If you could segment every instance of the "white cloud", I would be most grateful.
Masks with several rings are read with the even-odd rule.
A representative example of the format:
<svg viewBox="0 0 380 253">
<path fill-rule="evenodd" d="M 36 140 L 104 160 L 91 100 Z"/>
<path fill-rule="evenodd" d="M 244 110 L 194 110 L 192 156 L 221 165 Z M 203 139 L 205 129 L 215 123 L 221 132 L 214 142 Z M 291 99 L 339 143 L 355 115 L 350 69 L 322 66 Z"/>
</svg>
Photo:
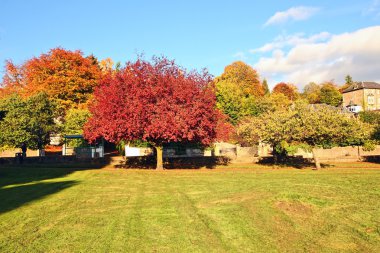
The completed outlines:
<svg viewBox="0 0 380 253">
<path fill-rule="evenodd" d="M 280 12 L 276 12 L 273 16 L 268 19 L 264 25 L 265 26 L 287 22 L 287 21 L 292 20 L 298 21 L 301 20 L 306 20 L 317 12 L 318 12 L 319 8 L 313 7 L 299 6 L 297 7 L 293 7 L 285 11 Z"/>
<path fill-rule="evenodd" d="M 238 58 L 240 60 L 246 60 L 247 58 L 246 54 L 243 52 L 238 52 L 233 55 L 234 58 Z"/>
<path fill-rule="evenodd" d="M 380 17 L 380 0 L 373 0 L 369 6 L 365 10 L 364 8 L 363 14 L 368 16 L 371 15 L 375 17 L 376 18 Z"/>
<path fill-rule="evenodd" d="M 294 46 L 302 44 L 307 44 L 315 42 L 320 42 L 325 41 L 331 37 L 331 34 L 327 32 L 322 32 L 317 34 L 316 34 L 309 37 L 304 37 L 306 36 L 302 33 L 295 34 L 291 35 L 280 35 L 275 38 L 272 42 L 266 44 L 259 48 L 248 50 L 252 53 L 260 53 L 269 52 L 275 49 L 280 49 L 285 47 Z"/>
<path fill-rule="evenodd" d="M 280 81 L 292 82 L 301 88 L 306 84 L 312 81 L 319 82 L 334 80 L 339 83 L 343 83 L 345 75 L 349 74 L 357 81 L 380 81 L 380 63 L 379 59 L 380 51 L 380 26 L 372 26 L 349 33 L 345 33 L 336 35 L 329 35 L 329 39 L 322 42 L 318 41 L 319 35 L 303 38 L 301 43 L 296 43 L 286 52 L 280 49 L 273 47 L 271 56 L 262 56 L 255 65 L 261 75 Z"/>
</svg>

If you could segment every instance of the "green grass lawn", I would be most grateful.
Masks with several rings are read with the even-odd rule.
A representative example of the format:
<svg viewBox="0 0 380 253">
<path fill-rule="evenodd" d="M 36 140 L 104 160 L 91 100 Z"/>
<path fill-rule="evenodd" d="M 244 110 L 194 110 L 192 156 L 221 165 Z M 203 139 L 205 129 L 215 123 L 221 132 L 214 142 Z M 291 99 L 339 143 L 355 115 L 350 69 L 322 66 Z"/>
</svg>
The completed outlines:
<svg viewBox="0 0 380 253">
<path fill-rule="evenodd" d="M 146 170 L 102 169 L 79 170 L 59 168 L 0 168 L 0 252 L 380 252 L 380 165 L 360 163 L 337 165 L 319 171 L 264 167 L 249 165 L 232 165 L 228 168 L 189 170 L 173 170 L 158 172 Z"/>
</svg>

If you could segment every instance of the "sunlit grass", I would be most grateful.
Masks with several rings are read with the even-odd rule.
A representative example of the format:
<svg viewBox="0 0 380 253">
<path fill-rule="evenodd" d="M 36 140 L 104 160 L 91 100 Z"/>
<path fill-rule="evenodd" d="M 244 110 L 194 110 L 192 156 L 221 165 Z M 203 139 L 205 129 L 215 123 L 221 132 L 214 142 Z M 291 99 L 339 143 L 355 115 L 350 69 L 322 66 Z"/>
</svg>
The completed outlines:
<svg viewBox="0 0 380 253">
<path fill-rule="evenodd" d="M 318 171 L 251 165 L 232 165 L 228 168 L 222 167 L 212 170 L 173 170 L 161 172 L 145 170 L 118 170 L 114 169 L 80 170 L 57 168 L 0 169 L 0 252 L 380 252 L 380 166 L 376 164 L 352 164 L 336 164 L 332 167 Z"/>
</svg>

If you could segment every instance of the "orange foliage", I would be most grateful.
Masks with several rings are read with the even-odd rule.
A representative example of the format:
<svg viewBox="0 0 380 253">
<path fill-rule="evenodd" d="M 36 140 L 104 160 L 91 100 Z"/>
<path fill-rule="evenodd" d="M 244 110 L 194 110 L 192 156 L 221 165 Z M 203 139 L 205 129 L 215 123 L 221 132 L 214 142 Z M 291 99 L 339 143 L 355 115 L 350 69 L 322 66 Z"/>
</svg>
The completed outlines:
<svg viewBox="0 0 380 253">
<path fill-rule="evenodd" d="M 60 48 L 50 49 L 48 53 L 33 58 L 27 61 L 22 66 L 17 67 L 9 61 L 6 66 L 6 73 L 3 79 L 5 93 L 16 92 L 25 97 L 28 97 L 42 91 L 46 92 L 51 99 L 55 100 L 62 109 L 66 109 L 72 106 L 76 106 L 87 102 L 99 80 L 101 77 L 101 71 L 97 61 L 94 56 L 83 57 L 83 53 L 79 50 L 75 51 L 71 51 Z"/>
<path fill-rule="evenodd" d="M 291 84 L 287 84 L 283 82 L 280 83 L 279 83 L 273 88 L 273 92 L 274 94 L 279 93 L 281 93 L 285 95 L 288 99 L 293 101 L 297 99 L 299 96 L 299 94 L 296 87 L 295 86 Z"/>
<path fill-rule="evenodd" d="M 2 98 L 14 93 L 15 93 L 19 94 L 23 88 L 24 86 L 22 69 L 14 65 L 12 61 L 6 61 L 5 68 L 5 73 L 3 77 L 2 88 L 0 88 L 0 98 Z"/>
<path fill-rule="evenodd" d="M 223 80 L 228 80 L 231 82 L 235 83 L 242 89 L 244 94 L 247 94 L 257 96 L 262 96 L 265 92 L 263 87 L 259 79 L 258 73 L 252 67 L 245 63 L 241 61 L 237 61 L 225 67 L 224 72 L 218 79 Z"/>
<path fill-rule="evenodd" d="M 111 58 L 107 58 L 102 60 L 101 60 L 99 64 L 102 71 L 102 72 L 106 73 L 108 72 L 112 72 L 114 63 L 112 59 Z"/>
</svg>

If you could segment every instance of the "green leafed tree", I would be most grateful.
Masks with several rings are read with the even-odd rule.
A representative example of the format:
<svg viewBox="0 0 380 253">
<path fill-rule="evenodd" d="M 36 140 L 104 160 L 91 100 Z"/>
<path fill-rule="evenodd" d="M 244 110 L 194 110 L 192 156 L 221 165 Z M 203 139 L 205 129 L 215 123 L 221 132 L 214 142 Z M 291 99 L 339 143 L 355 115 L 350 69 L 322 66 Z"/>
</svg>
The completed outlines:
<svg viewBox="0 0 380 253">
<path fill-rule="evenodd" d="M 244 116 L 257 114 L 256 107 L 254 106 L 256 98 L 263 96 L 265 92 L 261 83 L 260 82 L 257 72 L 251 67 L 243 62 L 239 61 L 231 64 L 226 67 L 223 74 L 215 79 L 217 103 L 217 107 L 227 115 L 231 123 L 235 124 Z"/>
<path fill-rule="evenodd" d="M 313 151 L 314 160 L 316 168 L 320 168 L 320 163 L 314 148 L 323 147 L 361 145 L 367 142 L 370 138 L 373 128 L 368 124 L 364 123 L 348 114 L 344 114 L 335 108 L 324 105 L 310 106 L 303 102 L 297 102 L 295 105 L 286 109 L 268 113 L 261 114 L 260 116 L 246 119 L 238 128 L 238 134 L 246 140 L 252 143 L 256 143 L 262 142 L 270 144 L 273 148 L 273 154 L 275 158 L 278 158 L 295 151 L 299 147 Z"/>
<path fill-rule="evenodd" d="M 345 82 L 347 82 L 345 84 L 349 85 L 353 84 L 353 80 L 351 76 L 349 75 L 348 74 L 345 78 Z"/>
<path fill-rule="evenodd" d="M 68 110 L 64 119 L 64 122 L 62 127 L 62 131 L 63 135 L 78 135 L 83 134 L 83 128 L 85 124 L 86 124 L 90 116 L 90 113 L 88 109 L 79 109 L 73 108 L 69 110 Z M 86 141 L 82 139 L 75 139 L 73 140 L 67 140 L 68 145 L 72 147 L 79 147 L 84 145 L 88 145 Z"/>
<path fill-rule="evenodd" d="M 39 93 L 26 99 L 22 99 L 17 95 L 11 96 L 0 101 L 0 111 L 2 111 L 3 115 L 2 119 L 0 119 L 0 145 L 3 147 L 20 147 L 22 143 L 26 143 L 29 148 L 36 149 L 40 146 L 43 146 L 49 142 L 49 135 L 55 128 L 53 111 L 55 107 L 51 102 L 45 93 Z"/>
<path fill-rule="evenodd" d="M 256 99 L 255 100 L 254 107 L 255 105 L 256 116 L 262 113 L 268 112 L 272 112 L 283 109 L 287 108 L 293 103 L 292 101 L 288 99 L 288 97 L 281 93 L 275 93 Z"/>
<path fill-rule="evenodd" d="M 323 103 L 333 106 L 337 106 L 341 105 L 342 101 L 342 95 L 338 89 L 334 84 L 330 82 L 327 82 L 323 84 L 320 90 L 320 102 Z"/>
<path fill-rule="evenodd" d="M 88 120 L 90 116 L 90 114 L 89 110 L 85 109 L 77 109 L 73 108 L 69 110 L 68 111 L 65 117 L 65 121 L 63 125 L 63 133 L 66 134 L 83 134 L 83 128 L 85 124 Z"/>
<path fill-rule="evenodd" d="M 345 78 L 345 84 L 342 85 L 339 89 L 339 91 L 343 91 L 352 85 L 354 82 L 351 76 L 349 75 L 348 74 Z"/>
<path fill-rule="evenodd" d="M 372 139 L 378 143 L 380 142 L 380 113 L 377 111 L 363 111 L 359 113 L 359 118 L 361 121 L 372 125 L 374 128 L 375 129 L 372 135 Z"/>
</svg>

